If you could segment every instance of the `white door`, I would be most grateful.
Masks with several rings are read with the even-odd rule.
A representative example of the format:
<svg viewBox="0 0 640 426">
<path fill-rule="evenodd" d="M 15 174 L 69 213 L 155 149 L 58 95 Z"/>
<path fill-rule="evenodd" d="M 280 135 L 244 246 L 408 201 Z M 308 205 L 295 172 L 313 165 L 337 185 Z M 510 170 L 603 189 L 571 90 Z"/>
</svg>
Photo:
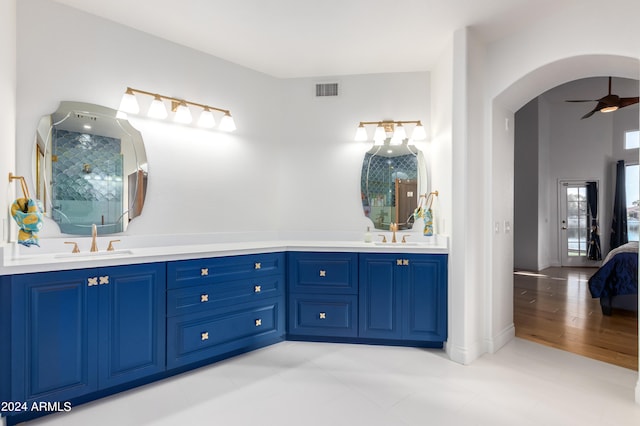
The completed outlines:
<svg viewBox="0 0 640 426">
<path fill-rule="evenodd" d="M 590 231 L 590 220 L 587 201 L 587 190 L 586 181 L 559 181 L 559 213 L 561 262 L 562 266 L 592 266 L 592 262 L 588 261 L 587 250 L 589 245 Z"/>
</svg>

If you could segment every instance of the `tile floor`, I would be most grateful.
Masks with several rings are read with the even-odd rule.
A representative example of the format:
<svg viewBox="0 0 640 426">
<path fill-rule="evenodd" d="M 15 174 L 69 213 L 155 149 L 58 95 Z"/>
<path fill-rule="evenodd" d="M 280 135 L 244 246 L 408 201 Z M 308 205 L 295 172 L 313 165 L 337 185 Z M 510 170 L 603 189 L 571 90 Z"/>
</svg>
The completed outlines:
<svg viewBox="0 0 640 426">
<path fill-rule="evenodd" d="M 70 413 L 56 414 L 30 422 L 27 426 L 46 425 L 82 426 L 123 425 L 213 425 L 236 426 L 254 425 L 337 426 L 347 425 L 390 426 L 421 425 L 542 425 L 619 426 L 640 424 L 640 405 L 634 403 L 637 372 L 516 338 L 494 355 L 486 355 L 466 367 L 449 361 L 442 350 L 324 343 L 284 342 L 172 378 L 74 408 Z"/>
</svg>

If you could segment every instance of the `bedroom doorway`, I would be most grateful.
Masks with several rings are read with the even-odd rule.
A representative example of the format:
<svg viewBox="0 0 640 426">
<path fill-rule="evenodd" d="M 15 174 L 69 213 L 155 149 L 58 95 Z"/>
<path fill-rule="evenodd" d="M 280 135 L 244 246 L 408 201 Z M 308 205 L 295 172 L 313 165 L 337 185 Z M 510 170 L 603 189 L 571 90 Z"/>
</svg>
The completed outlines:
<svg viewBox="0 0 640 426">
<path fill-rule="evenodd" d="M 591 232 L 591 219 L 588 206 L 587 191 L 587 180 L 559 180 L 558 185 L 559 207 L 558 212 L 559 216 L 558 221 L 560 225 L 559 236 L 561 266 L 582 267 L 597 266 L 594 262 L 589 259 L 588 254 Z"/>
</svg>

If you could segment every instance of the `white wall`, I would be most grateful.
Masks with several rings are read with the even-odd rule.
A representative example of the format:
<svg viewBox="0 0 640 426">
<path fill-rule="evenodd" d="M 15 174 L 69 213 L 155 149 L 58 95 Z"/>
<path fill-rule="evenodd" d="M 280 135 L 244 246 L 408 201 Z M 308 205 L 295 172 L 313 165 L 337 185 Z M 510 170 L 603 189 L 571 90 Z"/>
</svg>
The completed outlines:
<svg viewBox="0 0 640 426">
<path fill-rule="evenodd" d="M 280 188 L 282 192 L 279 209 L 279 226 L 284 236 L 314 235 L 322 240 L 336 233 L 346 233 L 357 238 L 362 238 L 367 226 L 373 224 L 365 217 L 362 209 L 360 179 L 361 170 L 364 153 L 372 147 L 372 142 L 354 142 L 354 135 L 359 121 L 400 120 L 421 120 L 426 129 L 430 128 L 429 99 L 429 72 L 416 73 L 378 74 L 316 79 L 308 78 L 285 80 L 283 87 L 283 118 L 282 127 L 286 132 L 281 153 L 283 160 L 280 171 Z M 339 97 L 315 97 L 315 83 L 339 82 Z M 415 143 L 421 150 L 428 151 L 431 144 L 427 141 Z M 368 126 L 369 136 L 373 136 L 374 127 Z"/>
<path fill-rule="evenodd" d="M 231 134 L 215 131 L 205 131 L 138 118 L 130 120 L 141 132 L 145 141 L 149 163 L 149 186 L 143 215 L 131 223 L 128 234 L 160 234 L 217 232 L 230 230 L 259 231 L 275 231 L 278 223 L 277 201 L 279 163 L 283 132 L 279 125 L 281 105 L 281 82 L 276 79 L 52 2 L 41 0 L 25 0 L 18 3 L 18 58 L 17 169 L 30 176 L 36 125 L 41 116 L 53 112 L 61 100 L 83 101 L 117 108 L 126 86 L 182 98 L 231 110 L 239 130 Z M 57 226 L 49 222 L 40 236 L 45 237 L 57 234 Z"/>
<path fill-rule="evenodd" d="M 8 0 L 0 2 L 0 59 L 0 96 L 3 106 L 3 114 L 0 114 L 0 160 L 0 178 L 3 179 L 0 192 L 0 206 L 9 206 L 15 196 L 17 181 L 13 183 L 8 182 L 8 173 L 16 173 L 14 161 L 15 153 L 15 128 L 16 106 L 16 71 L 15 67 L 16 47 L 16 27 L 15 20 L 16 0 Z M 7 207 L 0 215 L 0 244 L 9 240 L 9 225 L 12 221 Z"/>
</svg>

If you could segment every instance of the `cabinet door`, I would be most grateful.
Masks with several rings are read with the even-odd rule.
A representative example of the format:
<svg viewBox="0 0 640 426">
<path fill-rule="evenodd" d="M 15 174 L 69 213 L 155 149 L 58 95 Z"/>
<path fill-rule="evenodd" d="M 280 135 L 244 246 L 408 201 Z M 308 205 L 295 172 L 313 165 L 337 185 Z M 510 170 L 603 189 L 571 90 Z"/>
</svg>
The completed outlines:
<svg viewBox="0 0 640 426">
<path fill-rule="evenodd" d="M 366 338 L 400 339 L 402 334 L 401 325 L 401 314 L 400 307 L 402 298 L 401 287 L 396 266 L 399 256 L 383 254 L 368 254 L 360 256 L 360 280 L 359 303 L 359 337 Z"/>
<path fill-rule="evenodd" d="M 165 351 L 166 331 L 165 320 L 166 306 L 165 302 L 166 276 L 164 264 L 157 263 L 104 268 L 98 270 L 98 280 L 100 293 L 99 306 L 99 373 L 100 387 L 104 388 L 127 382 L 165 370 Z"/>
<path fill-rule="evenodd" d="M 86 278 L 92 275 L 93 270 L 81 270 L 47 273 L 28 274 L 12 277 L 12 397 L 24 401 L 62 401 L 97 390 L 98 384 L 96 371 L 97 347 L 97 336 L 95 329 L 97 322 L 97 305 L 98 289 Z"/>
<path fill-rule="evenodd" d="M 404 256 L 408 261 L 408 265 L 402 266 L 406 289 L 404 293 L 403 310 L 403 339 L 408 340 L 433 341 L 444 342 L 447 337 L 447 255 L 416 255 L 408 256 Z"/>
</svg>

